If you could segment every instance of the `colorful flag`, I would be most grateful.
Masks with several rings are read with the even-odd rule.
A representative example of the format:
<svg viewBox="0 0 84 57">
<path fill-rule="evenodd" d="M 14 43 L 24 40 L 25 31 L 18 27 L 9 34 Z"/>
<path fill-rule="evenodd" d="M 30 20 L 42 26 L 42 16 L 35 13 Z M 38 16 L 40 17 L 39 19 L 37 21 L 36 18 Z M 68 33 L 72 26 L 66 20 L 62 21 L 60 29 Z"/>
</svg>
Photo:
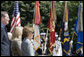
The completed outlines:
<svg viewBox="0 0 84 57">
<path fill-rule="evenodd" d="M 37 50 L 40 46 L 40 36 L 39 25 L 35 25 L 34 23 L 34 43 L 33 41 L 35 50 Z"/>
<path fill-rule="evenodd" d="M 39 1 L 36 1 L 35 8 L 34 14 L 35 12 L 34 17 L 34 25 L 33 23 L 34 29 L 34 43 L 33 41 L 34 45 L 34 47 L 36 51 L 40 46 L 40 35 L 39 26 L 41 22 L 40 12 L 39 5 Z"/>
<path fill-rule="evenodd" d="M 80 53 L 82 53 L 81 49 L 83 49 L 83 4 L 81 2 L 78 9 L 78 16 L 76 21 L 75 28 L 74 27 L 75 32 L 77 35 L 77 40 L 76 49 L 76 53 L 81 56 L 82 55 L 84 55 Z"/>
<path fill-rule="evenodd" d="M 41 23 L 41 19 L 39 6 L 39 1 L 36 1 L 35 10 L 35 24 L 38 25 Z"/>
<path fill-rule="evenodd" d="M 83 31 L 83 15 L 82 17 L 83 13 L 83 7 L 80 3 L 78 10 L 78 15 L 75 26 L 74 31 L 75 29 L 76 35 L 79 31 Z"/>
<path fill-rule="evenodd" d="M 79 5 L 78 12 L 78 16 L 76 21 L 75 28 L 74 28 L 76 35 L 78 33 L 78 29 L 79 27 L 78 23 L 80 16 L 81 5 Z"/>
<path fill-rule="evenodd" d="M 55 9 L 55 1 L 51 1 L 51 8 L 49 20 L 49 25 L 48 26 L 50 33 L 50 46 L 49 48 L 51 55 L 53 50 L 53 45 L 55 42 L 55 26 L 56 16 L 55 12 L 56 14 Z"/>
<path fill-rule="evenodd" d="M 62 36 L 63 40 L 62 38 L 63 44 L 63 55 L 68 56 L 70 56 L 71 55 L 70 50 L 71 52 L 70 46 L 70 42 L 69 37 L 70 39 L 68 29 L 68 10 L 67 5 L 67 1 L 63 2 L 65 3 L 64 13 L 63 20 L 62 26 L 63 24 L 62 29 Z"/>
<path fill-rule="evenodd" d="M 10 32 L 12 33 L 14 30 L 16 26 L 21 26 L 20 16 L 19 7 L 18 1 L 15 1 L 14 6 L 13 16 L 11 24 L 11 28 Z"/>
</svg>

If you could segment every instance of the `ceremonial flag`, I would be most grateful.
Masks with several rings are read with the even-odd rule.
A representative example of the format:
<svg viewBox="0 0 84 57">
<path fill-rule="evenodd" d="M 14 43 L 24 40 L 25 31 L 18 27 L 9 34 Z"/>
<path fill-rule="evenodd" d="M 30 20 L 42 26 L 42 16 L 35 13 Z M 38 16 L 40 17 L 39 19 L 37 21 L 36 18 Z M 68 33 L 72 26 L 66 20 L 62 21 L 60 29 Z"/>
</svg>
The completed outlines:
<svg viewBox="0 0 84 57">
<path fill-rule="evenodd" d="M 41 23 L 41 19 L 39 6 L 39 1 L 36 1 L 35 10 L 35 24 L 38 25 Z"/>
<path fill-rule="evenodd" d="M 80 4 L 78 10 L 78 16 L 76 21 L 75 28 L 74 28 L 76 35 L 79 31 L 83 31 L 83 8 L 82 4 Z"/>
<path fill-rule="evenodd" d="M 82 55 L 84 55 L 80 53 L 82 53 L 81 49 L 83 49 L 83 4 L 81 2 L 78 9 L 78 16 L 76 21 L 75 28 L 74 29 L 77 36 L 77 40 L 76 49 L 76 53 L 81 56 Z"/>
<path fill-rule="evenodd" d="M 19 7 L 18 1 L 15 1 L 14 6 L 13 17 L 12 16 L 11 28 L 10 32 L 12 33 L 14 30 L 16 26 L 21 26 L 20 16 Z"/>
<path fill-rule="evenodd" d="M 77 36 L 78 33 L 78 29 L 79 27 L 78 23 L 80 16 L 81 5 L 79 5 L 78 11 L 78 15 L 75 26 L 74 30 Z"/>
<path fill-rule="evenodd" d="M 63 18 L 63 22 L 62 26 L 63 24 L 62 29 L 63 29 L 62 32 L 63 34 L 62 35 L 63 41 L 62 39 L 63 43 L 63 55 L 68 56 L 72 55 L 70 53 L 71 48 L 70 50 L 71 46 L 70 48 L 70 44 L 69 41 L 70 43 L 69 37 L 70 39 L 68 29 L 68 10 L 67 5 L 67 1 L 63 2 L 65 3 L 64 14 Z"/>
<path fill-rule="evenodd" d="M 35 25 L 34 23 L 34 43 L 33 41 L 35 50 L 37 50 L 40 46 L 40 36 L 39 25 Z"/>
<path fill-rule="evenodd" d="M 34 41 L 33 44 L 34 42 L 34 47 L 36 51 L 40 46 L 40 35 L 39 26 L 41 22 L 40 12 L 39 5 L 39 1 L 36 1 L 35 8 L 35 12 L 33 13 L 35 13 L 34 17 L 35 15 L 34 20 L 34 25 L 33 23 L 34 29 Z"/>
<path fill-rule="evenodd" d="M 52 54 L 53 48 L 54 47 L 52 47 L 55 42 L 55 26 L 56 16 L 55 12 L 56 14 L 55 9 L 55 1 L 51 1 L 51 8 L 49 20 L 49 25 L 48 26 L 50 33 L 50 45 L 49 49 L 51 54 Z"/>
</svg>

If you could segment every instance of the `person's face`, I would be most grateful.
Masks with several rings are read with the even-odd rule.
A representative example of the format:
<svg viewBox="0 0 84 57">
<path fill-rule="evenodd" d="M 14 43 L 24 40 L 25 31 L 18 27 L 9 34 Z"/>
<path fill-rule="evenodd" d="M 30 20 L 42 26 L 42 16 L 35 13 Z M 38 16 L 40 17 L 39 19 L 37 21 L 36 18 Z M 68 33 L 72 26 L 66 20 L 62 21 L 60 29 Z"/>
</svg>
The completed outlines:
<svg viewBox="0 0 84 57">
<path fill-rule="evenodd" d="M 5 14 L 5 18 L 4 16 L 3 18 L 4 21 L 2 22 L 6 25 L 9 24 L 9 19 L 10 21 L 9 16 L 8 14 Z"/>
<path fill-rule="evenodd" d="M 34 32 L 32 32 L 31 35 L 32 39 L 34 35 Z"/>
<path fill-rule="evenodd" d="M 31 32 L 29 36 L 31 37 L 28 38 L 32 39 L 34 35 L 34 32 Z"/>
</svg>

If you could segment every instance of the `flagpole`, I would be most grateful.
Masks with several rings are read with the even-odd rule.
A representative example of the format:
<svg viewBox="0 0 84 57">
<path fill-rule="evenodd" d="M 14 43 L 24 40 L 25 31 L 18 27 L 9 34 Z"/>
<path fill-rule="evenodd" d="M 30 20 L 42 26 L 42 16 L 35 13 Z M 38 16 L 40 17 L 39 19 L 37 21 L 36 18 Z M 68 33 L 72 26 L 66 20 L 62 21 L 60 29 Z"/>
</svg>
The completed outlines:
<svg viewBox="0 0 84 57">
<path fill-rule="evenodd" d="M 44 49 L 44 53 L 43 51 L 44 55 L 46 52 L 47 46 L 46 48 L 48 37 L 47 39 L 48 33 L 48 29 L 47 27 L 46 38 Z"/>
</svg>

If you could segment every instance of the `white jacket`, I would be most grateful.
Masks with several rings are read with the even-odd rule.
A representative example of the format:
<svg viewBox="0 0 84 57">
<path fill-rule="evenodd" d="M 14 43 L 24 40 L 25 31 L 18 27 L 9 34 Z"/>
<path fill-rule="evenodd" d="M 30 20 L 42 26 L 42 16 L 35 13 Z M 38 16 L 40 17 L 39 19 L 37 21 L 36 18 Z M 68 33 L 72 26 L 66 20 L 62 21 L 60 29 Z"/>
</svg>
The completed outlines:
<svg viewBox="0 0 84 57">
<path fill-rule="evenodd" d="M 55 46 L 57 47 L 53 48 L 53 56 L 62 56 L 62 49 L 61 42 L 57 40 L 55 42 Z M 57 50 L 59 51 L 56 51 Z"/>
</svg>

